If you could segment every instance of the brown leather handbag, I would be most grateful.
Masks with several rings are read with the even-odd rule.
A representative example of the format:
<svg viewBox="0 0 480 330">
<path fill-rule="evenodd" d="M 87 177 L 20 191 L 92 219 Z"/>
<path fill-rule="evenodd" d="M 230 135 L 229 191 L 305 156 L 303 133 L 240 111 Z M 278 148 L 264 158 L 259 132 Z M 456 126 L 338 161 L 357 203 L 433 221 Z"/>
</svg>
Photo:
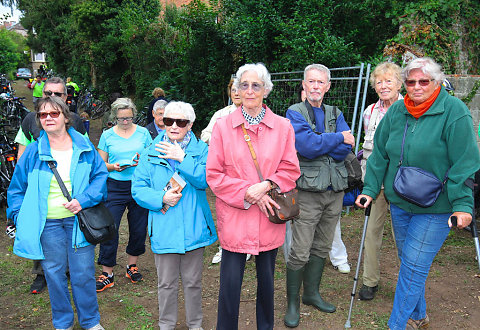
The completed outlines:
<svg viewBox="0 0 480 330">
<path fill-rule="evenodd" d="M 279 192 L 279 187 L 272 181 L 272 188 L 267 194 L 280 206 L 280 210 L 274 207 L 271 208 L 274 210 L 274 215 L 268 214 L 269 221 L 276 224 L 283 224 L 290 220 L 292 220 L 298 216 L 300 212 L 299 206 L 297 203 L 298 190 L 295 188 L 287 192 Z M 245 140 L 248 146 L 256 168 L 260 181 L 263 182 L 264 178 L 261 172 L 257 159 L 256 154 L 251 143 L 251 139 L 246 130 L 244 124 L 242 124 L 242 128 L 244 135 Z"/>
</svg>

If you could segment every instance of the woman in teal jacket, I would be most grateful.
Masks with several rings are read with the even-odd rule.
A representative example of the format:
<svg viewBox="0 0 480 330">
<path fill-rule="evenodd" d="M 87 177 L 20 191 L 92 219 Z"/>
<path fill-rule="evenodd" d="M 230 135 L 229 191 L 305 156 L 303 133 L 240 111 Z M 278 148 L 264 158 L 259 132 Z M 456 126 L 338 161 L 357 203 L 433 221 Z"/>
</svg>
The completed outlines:
<svg viewBox="0 0 480 330">
<path fill-rule="evenodd" d="M 217 237 L 211 213 L 206 196 L 206 164 L 208 148 L 204 142 L 198 140 L 190 130 L 196 117 L 192 105 L 182 102 L 170 102 L 165 109 L 164 120 L 167 129 L 160 133 L 149 148 L 143 152 L 132 179 L 132 196 L 139 205 L 149 210 L 148 223 L 148 231 L 157 269 L 158 281 L 159 323 L 160 329 L 175 329 L 177 320 L 178 279 L 181 275 L 185 300 L 187 325 L 189 329 L 200 329 L 202 321 L 201 285 L 204 247 L 214 243 Z M 170 189 L 166 188 L 175 173 L 181 178 L 176 180 L 185 183 L 183 190 L 175 186 Z"/>
<path fill-rule="evenodd" d="M 439 65 L 430 58 L 417 58 L 408 64 L 401 74 L 408 94 L 404 100 L 394 103 L 380 123 L 375 133 L 374 140 L 375 148 L 368 159 L 363 191 L 357 200 L 357 206 L 362 196 L 367 199 L 366 206 L 378 196 L 383 182 L 385 189 L 385 196 L 390 201 L 392 222 L 399 256 L 401 263 L 392 311 L 388 324 L 391 330 L 415 329 L 428 326 L 429 319 L 426 313 L 425 284 L 433 260 L 447 237 L 452 225 L 450 217 L 457 216 L 459 229 L 469 225 L 472 219 L 473 201 L 473 174 L 480 168 L 480 157 L 475 138 L 471 113 L 462 101 L 448 94 L 441 84 L 445 77 Z M 398 169 L 402 151 L 404 145 L 402 166 L 420 167 L 436 176 L 439 180 L 443 180 L 448 172 L 446 183 L 434 204 L 429 207 L 421 207 L 404 199 L 393 190 L 394 179 Z"/>
<path fill-rule="evenodd" d="M 16 167 L 7 195 L 8 202 L 7 217 L 16 223 L 17 232 L 13 252 L 22 257 L 41 261 L 47 282 L 52 310 L 52 322 L 56 329 L 73 329 L 74 313 L 71 305 L 66 272 L 68 265 L 73 296 L 81 328 L 103 330 L 99 323 L 100 319 L 95 289 L 94 264 L 94 246 L 88 243 L 79 228 L 76 215 L 81 209 L 91 207 L 106 199 L 106 188 L 107 170 L 103 161 L 89 140 L 69 126 L 71 119 L 68 107 L 60 97 L 52 96 L 39 100 L 36 110 L 37 122 L 43 128 L 37 141 L 28 146 Z M 54 161 L 60 175 L 73 199 L 69 203 L 62 193 L 57 181 L 48 165 L 48 161 Z"/>
</svg>

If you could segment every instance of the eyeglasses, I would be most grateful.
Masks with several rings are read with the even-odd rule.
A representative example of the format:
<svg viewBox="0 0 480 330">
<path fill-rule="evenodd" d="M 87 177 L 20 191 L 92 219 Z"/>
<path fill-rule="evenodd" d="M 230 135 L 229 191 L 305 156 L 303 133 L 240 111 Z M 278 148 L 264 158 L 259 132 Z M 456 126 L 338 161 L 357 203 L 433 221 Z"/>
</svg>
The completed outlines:
<svg viewBox="0 0 480 330">
<path fill-rule="evenodd" d="M 171 126 L 175 123 L 176 123 L 178 127 L 183 128 L 187 126 L 187 125 L 190 121 L 186 119 L 177 119 L 165 117 L 164 116 L 163 121 L 166 126 Z"/>
<path fill-rule="evenodd" d="M 133 117 L 121 117 L 116 119 L 118 120 L 116 121 L 122 122 L 126 121 L 128 122 L 133 120 Z"/>
<path fill-rule="evenodd" d="M 405 85 L 409 87 L 414 87 L 418 81 L 419 85 L 424 87 L 429 85 L 431 81 L 434 81 L 434 79 L 423 79 L 419 80 L 405 80 Z"/>
<path fill-rule="evenodd" d="M 37 117 L 43 120 L 48 118 L 46 117 L 50 116 L 52 118 L 57 118 L 59 117 L 61 112 L 59 111 L 54 111 L 50 112 L 39 112 L 37 113 Z"/>
<path fill-rule="evenodd" d="M 61 92 L 60 92 L 44 91 L 43 93 L 48 96 L 50 96 L 54 95 L 58 97 L 61 97 L 65 94 Z"/>
<path fill-rule="evenodd" d="M 246 91 L 251 86 L 252 90 L 256 92 L 260 92 L 264 87 L 264 85 L 260 83 L 254 82 L 250 85 L 248 82 L 241 82 L 239 85 L 239 89 L 243 91 Z"/>
</svg>

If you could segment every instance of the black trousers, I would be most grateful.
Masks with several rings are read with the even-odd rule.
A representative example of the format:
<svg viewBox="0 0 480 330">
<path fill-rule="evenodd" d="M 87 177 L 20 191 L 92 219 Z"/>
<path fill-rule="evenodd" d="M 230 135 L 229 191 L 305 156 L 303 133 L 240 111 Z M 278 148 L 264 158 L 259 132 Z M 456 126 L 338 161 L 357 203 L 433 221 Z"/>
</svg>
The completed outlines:
<svg viewBox="0 0 480 330">
<path fill-rule="evenodd" d="M 223 248 L 220 272 L 220 287 L 218 305 L 217 330 L 238 330 L 238 325 L 239 309 L 241 290 L 246 260 L 246 254 L 230 252 Z M 257 277 L 256 319 L 257 323 L 257 329 L 262 330 L 271 330 L 274 326 L 274 272 L 277 249 L 261 252 L 255 258 Z"/>
</svg>

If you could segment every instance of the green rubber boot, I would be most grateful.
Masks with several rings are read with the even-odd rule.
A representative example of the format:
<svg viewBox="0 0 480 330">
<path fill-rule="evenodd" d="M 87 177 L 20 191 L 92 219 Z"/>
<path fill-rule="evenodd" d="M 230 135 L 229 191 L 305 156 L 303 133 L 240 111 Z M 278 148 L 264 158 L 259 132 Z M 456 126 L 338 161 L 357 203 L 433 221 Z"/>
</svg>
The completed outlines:
<svg viewBox="0 0 480 330">
<path fill-rule="evenodd" d="M 286 313 L 284 319 L 284 323 L 286 327 L 294 328 L 299 325 L 300 317 L 300 298 L 299 294 L 302 283 L 304 271 L 304 267 L 297 270 L 293 270 L 287 267 L 287 278 L 286 282 L 287 298 L 287 308 Z"/>
<path fill-rule="evenodd" d="M 305 305 L 310 305 L 323 312 L 332 313 L 336 311 L 336 307 L 329 303 L 324 301 L 319 293 L 319 288 L 324 268 L 325 262 L 325 258 L 320 258 L 316 256 L 311 255 L 309 261 L 305 267 L 303 282 L 304 290 L 302 300 Z"/>
</svg>

